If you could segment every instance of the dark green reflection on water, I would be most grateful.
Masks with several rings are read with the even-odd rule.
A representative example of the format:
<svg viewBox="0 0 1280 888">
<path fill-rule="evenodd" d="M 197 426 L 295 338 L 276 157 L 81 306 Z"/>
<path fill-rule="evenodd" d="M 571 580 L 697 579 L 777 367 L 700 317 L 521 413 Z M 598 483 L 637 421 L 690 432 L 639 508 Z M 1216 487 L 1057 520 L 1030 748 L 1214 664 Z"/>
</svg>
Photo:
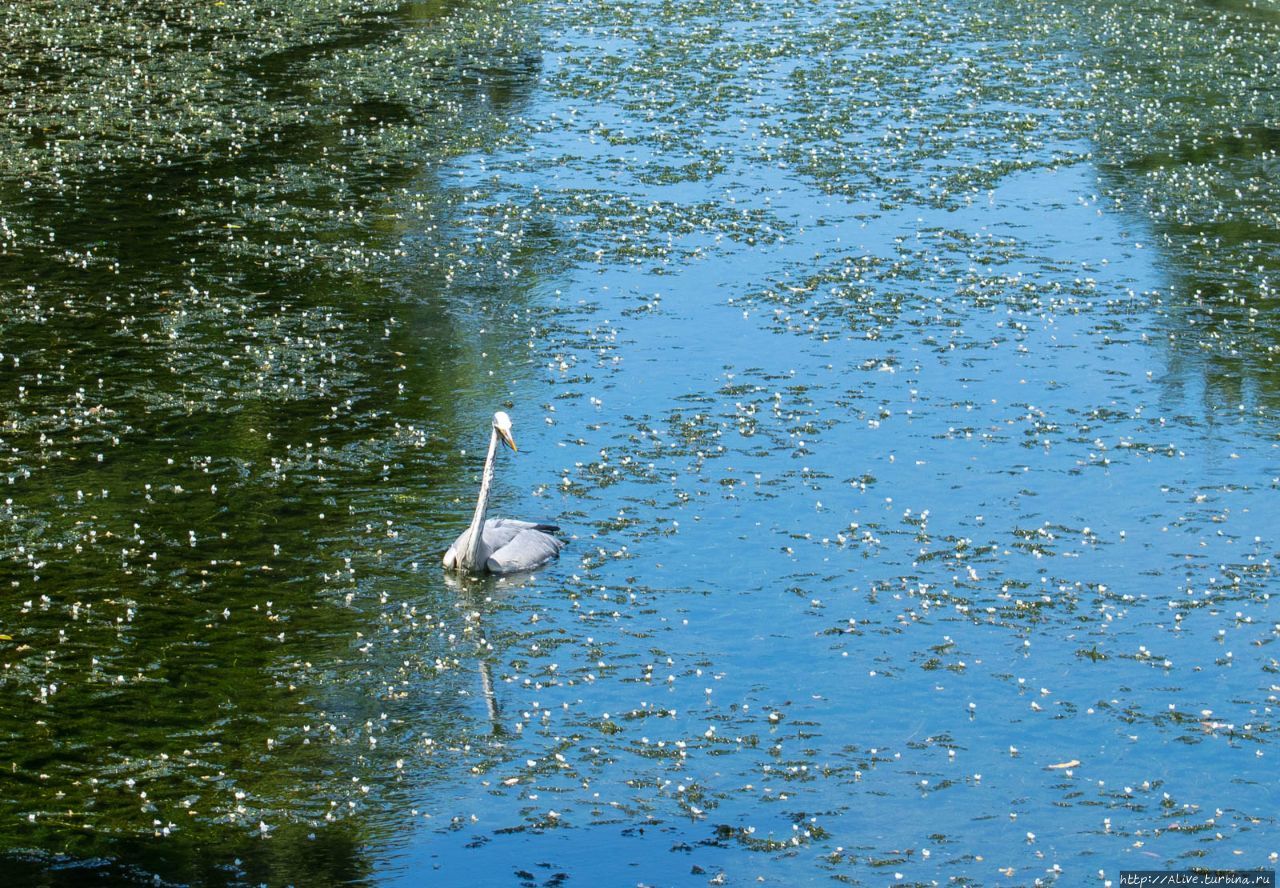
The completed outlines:
<svg viewBox="0 0 1280 888">
<path fill-rule="evenodd" d="M 1211 2 L 1191 5 L 1159 4 L 1135 8 L 1130 4 L 1103 4 L 1079 19 L 1084 70 L 1095 87 L 1093 135 L 1098 144 L 1108 196 L 1153 226 L 1172 278 L 1163 333 L 1170 342 L 1170 383 L 1201 389 L 1209 415 L 1219 406 L 1280 407 L 1280 316 L 1275 283 L 1280 276 L 1280 212 L 1273 187 L 1280 170 L 1280 23 L 1274 3 Z"/>
<path fill-rule="evenodd" d="M 368 875 L 362 851 L 409 782 L 432 779 L 434 755 L 490 728 L 481 710 L 450 701 L 477 682 L 473 665 L 451 661 L 427 639 L 398 668 L 429 679 L 441 704 L 407 711 L 368 666 L 367 628 L 388 618 L 385 588 L 374 594 L 363 577 L 388 567 L 384 548 L 422 501 L 451 501 L 465 472 L 455 444 L 473 399 L 500 398 L 453 303 L 461 289 L 448 281 L 453 200 L 434 168 L 454 155 L 500 140 L 539 63 L 518 15 L 504 3 L 317 3 L 155 4 L 120 10 L 73 3 L 9 9 L 0 90 L 13 107 L 0 128 L 0 517 L 0 758 L 7 776 L 0 794 L 0 847 L 16 855 L 5 871 L 35 885 L 157 875 L 182 882 L 350 883 Z M 489 262 L 467 295 L 481 301 L 505 270 L 526 272 L 503 292 L 517 304 L 537 271 L 519 255 Z M 436 593 L 399 615 L 406 626 L 451 627 L 461 605 Z M 407 533 L 432 541 L 457 517 L 437 509 Z M 401 239 L 415 231 L 413 273 L 405 275 Z M 424 750 L 409 768 L 384 748 Z"/>
</svg>

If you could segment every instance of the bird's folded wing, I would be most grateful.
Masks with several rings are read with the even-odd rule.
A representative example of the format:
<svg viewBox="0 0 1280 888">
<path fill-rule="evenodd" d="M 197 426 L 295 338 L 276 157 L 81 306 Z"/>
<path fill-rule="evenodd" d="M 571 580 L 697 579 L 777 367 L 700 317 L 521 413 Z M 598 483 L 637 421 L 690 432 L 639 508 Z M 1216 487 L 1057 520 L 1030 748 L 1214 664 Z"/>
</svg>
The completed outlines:
<svg viewBox="0 0 1280 888">
<path fill-rule="evenodd" d="M 549 533 L 557 529 L 554 525 L 549 525 L 515 519 L 501 518 L 487 520 L 484 525 L 483 538 L 484 543 L 492 553 L 510 543 L 520 533 L 527 530 L 536 530 Z"/>
<path fill-rule="evenodd" d="M 501 574 L 532 570 L 558 555 L 566 543 L 533 526 L 529 526 L 516 532 L 507 543 L 492 553 L 486 563 L 487 569 L 492 573 Z"/>
</svg>

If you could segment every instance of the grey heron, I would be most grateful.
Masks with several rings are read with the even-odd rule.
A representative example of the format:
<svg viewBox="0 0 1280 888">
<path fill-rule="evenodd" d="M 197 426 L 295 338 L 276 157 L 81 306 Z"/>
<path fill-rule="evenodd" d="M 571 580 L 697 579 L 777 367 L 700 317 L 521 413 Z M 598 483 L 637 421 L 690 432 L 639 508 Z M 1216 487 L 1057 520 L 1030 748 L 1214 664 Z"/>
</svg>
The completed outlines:
<svg viewBox="0 0 1280 888">
<path fill-rule="evenodd" d="M 444 555 L 444 568 L 476 573 L 506 574 L 536 569 L 558 555 L 566 543 L 551 534 L 559 528 L 553 525 L 504 518 L 486 519 L 487 511 L 499 441 L 516 453 L 517 447 L 511 432 L 511 419 L 505 412 L 499 411 L 493 417 L 488 452 L 484 465 L 479 496 L 470 526 L 457 539 Z"/>
</svg>

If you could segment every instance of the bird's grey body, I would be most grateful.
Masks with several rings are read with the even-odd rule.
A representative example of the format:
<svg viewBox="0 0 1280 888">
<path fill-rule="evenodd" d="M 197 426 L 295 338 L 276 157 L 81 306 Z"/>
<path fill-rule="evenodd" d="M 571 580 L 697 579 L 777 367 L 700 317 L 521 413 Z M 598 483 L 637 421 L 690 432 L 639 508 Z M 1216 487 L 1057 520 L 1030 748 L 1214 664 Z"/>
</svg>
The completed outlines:
<svg viewBox="0 0 1280 888">
<path fill-rule="evenodd" d="M 464 568 L 460 562 L 458 553 L 467 549 L 470 538 L 470 529 L 464 531 L 446 553 L 444 559 L 445 567 L 502 574 L 531 570 L 556 557 L 565 543 L 552 535 L 557 526 L 512 519 L 497 518 L 485 520 L 481 536 L 481 545 L 476 567 Z"/>
<path fill-rule="evenodd" d="M 508 574 L 536 569 L 557 556 L 566 543 L 551 534 L 559 528 L 552 525 L 512 519 L 485 519 L 499 441 L 516 450 L 509 417 L 502 411 L 494 415 L 490 442 L 482 476 L 481 489 L 471 524 L 457 539 L 444 555 L 443 563 L 446 568 L 478 573 Z"/>
</svg>

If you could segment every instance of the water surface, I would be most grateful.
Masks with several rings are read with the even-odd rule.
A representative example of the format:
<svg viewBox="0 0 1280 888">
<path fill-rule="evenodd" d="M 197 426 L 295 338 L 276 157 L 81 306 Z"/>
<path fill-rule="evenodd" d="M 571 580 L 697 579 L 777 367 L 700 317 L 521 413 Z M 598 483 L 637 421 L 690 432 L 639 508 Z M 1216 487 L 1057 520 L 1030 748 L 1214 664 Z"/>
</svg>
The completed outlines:
<svg viewBox="0 0 1280 888">
<path fill-rule="evenodd" d="M 1275 582 L 1280 386 L 1277 370 L 1277 12 L 1267 4 L 956 3 L 466 3 L 351 6 L 320 1 L 269 5 L 17 8 L 7 21 L 0 187 L 0 536 L 4 784 L 0 836 L 17 877 L 50 885 L 121 879 L 178 884 L 667 884 L 1106 883 L 1124 869 L 1276 866 L 1280 796 L 1270 762 L 1277 688 Z M 521 452 L 502 456 L 495 507 L 503 514 L 559 522 L 572 545 L 544 572 L 501 581 L 447 578 L 438 557 L 469 516 L 492 410 L 511 412 Z"/>
</svg>

